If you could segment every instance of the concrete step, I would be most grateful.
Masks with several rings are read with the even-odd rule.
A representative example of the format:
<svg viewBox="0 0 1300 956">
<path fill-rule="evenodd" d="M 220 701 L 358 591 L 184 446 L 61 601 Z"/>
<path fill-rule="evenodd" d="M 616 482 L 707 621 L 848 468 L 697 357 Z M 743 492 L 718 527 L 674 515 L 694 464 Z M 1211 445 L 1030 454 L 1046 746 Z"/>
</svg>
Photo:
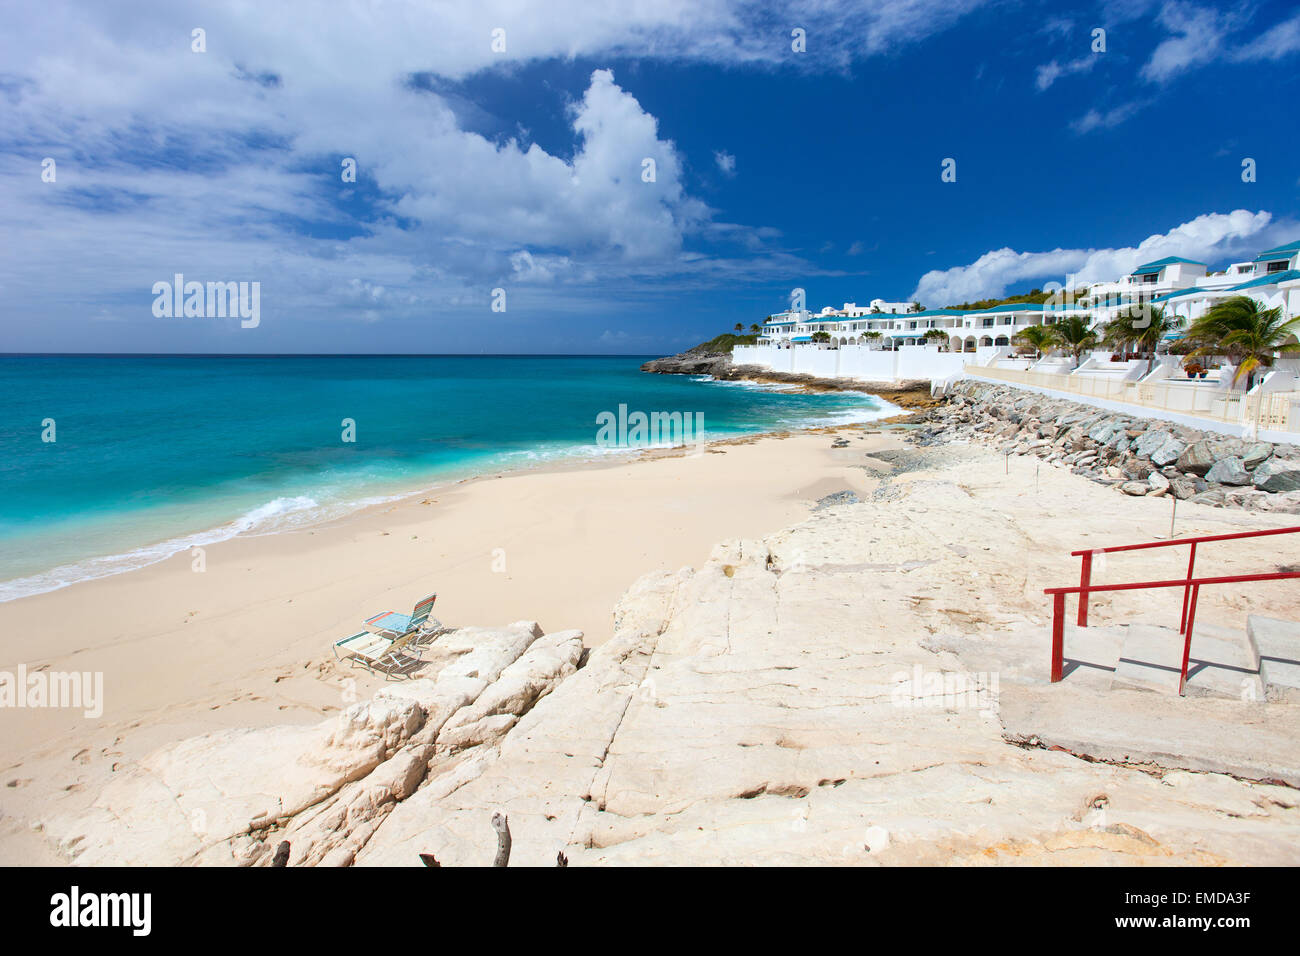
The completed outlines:
<svg viewBox="0 0 1300 956">
<path fill-rule="evenodd" d="M 1080 628 L 1074 625 L 1066 625 L 1064 633 L 1063 672 L 1062 679 L 1077 684 L 1105 689 L 1109 687 L 1120 654 L 1127 628 L 1121 625 L 1114 625 Z"/>
<path fill-rule="evenodd" d="M 1256 700 L 1263 696 L 1263 688 L 1258 676 L 1253 649 L 1246 634 L 1236 630 L 1201 622 L 1195 626 L 1188 664 L 1187 696 L 1207 696 L 1243 700 Z M 1170 695 L 1178 695 L 1184 640 L 1175 628 L 1143 624 L 1127 625 L 1125 636 L 1110 684 L 1111 688 L 1135 689 Z"/>
<path fill-rule="evenodd" d="M 1179 691 L 1183 640 L 1176 630 L 1154 625 L 1132 624 L 1127 626 L 1125 637 L 1111 682 L 1111 688 L 1135 689 L 1177 695 Z"/>
<path fill-rule="evenodd" d="M 1194 625 L 1185 695 L 1228 698 L 1247 701 L 1263 699 L 1264 689 L 1259 675 L 1255 653 L 1246 633 L 1240 629 L 1199 622 Z M 1179 637 L 1180 652 L 1182 642 Z"/>
<path fill-rule="evenodd" d="M 1247 632 L 1253 655 L 1257 661 L 1266 699 L 1300 701 L 1300 623 L 1252 615 L 1248 615 Z"/>
</svg>

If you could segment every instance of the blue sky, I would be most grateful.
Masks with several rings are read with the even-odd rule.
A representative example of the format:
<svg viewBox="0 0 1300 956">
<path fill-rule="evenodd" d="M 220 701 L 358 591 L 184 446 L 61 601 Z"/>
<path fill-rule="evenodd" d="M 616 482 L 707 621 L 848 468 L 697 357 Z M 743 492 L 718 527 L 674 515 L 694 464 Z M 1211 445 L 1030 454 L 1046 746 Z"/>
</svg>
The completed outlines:
<svg viewBox="0 0 1300 956">
<path fill-rule="evenodd" d="M 1110 3 L 1073 6 L 1004 0 L 907 0 L 901 3 L 619 3 L 376 3 L 322 13 L 315 4 L 47 3 L 9 12 L 0 48 L 0 351 L 249 352 L 671 352 L 786 307 L 792 287 L 806 288 L 809 306 L 919 299 L 928 307 L 1026 290 L 1050 280 L 1111 278 L 1146 260 L 1177 254 L 1218 265 L 1300 236 L 1296 210 L 1300 187 L 1300 13 L 1292 4 Z M 260 324 L 244 329 L 237 319 L 155 317 L 153 285 L 178 273 L 190 280 L 260 282 Z M 356 159 L 357 182 L 342 182 L 341 161 Z M 956 182 L 941 182 L 943 159 L 956 159 Z M 493 289 L 505 289 L 505 312 L 492 312 Z M 806 31 L 806 51 L 792 50 L 793 29 Z M 1242 182 L 1243 160 L 1254 160 L 1255 182 Z M 55 181 L 42 180 L 43 159 L 55 160 Z M 645 159 L 655 160 L 655 182 L 642 181 Z M 205 51 L 194 52 L 193 29 L 202 28 Z"/>
</svg>

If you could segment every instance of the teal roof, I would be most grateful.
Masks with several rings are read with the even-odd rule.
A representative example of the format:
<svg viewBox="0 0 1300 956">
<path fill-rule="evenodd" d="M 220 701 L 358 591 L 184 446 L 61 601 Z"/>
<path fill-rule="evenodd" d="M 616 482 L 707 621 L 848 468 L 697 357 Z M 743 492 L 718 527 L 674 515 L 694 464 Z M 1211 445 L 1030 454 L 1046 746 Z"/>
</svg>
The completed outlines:
<svg viewBox="0 0 1300 956">
<path fill-rule="evenodd" d="M 811 335 L 804 336 L 796 336 L 791 338 L 791 342 L 811 341 Z"/>
<path fill-rule="evenodd" d="M 1275 284 L 1285 281 L 1300 279 L 1300 270 L 1294 269 L 1289 269 L 1283 271 L 1275 272 L 1232 287 L 1227 291 L 1235 291 L 1255 287 Z"/>
<path fill-rule="evenodd" d="M 1172 264 L 1181 263 L 1205 266 L 1205 263 L 1195 261 L 1179 257 L 1167 257 L 1162 259 L 1139 265 L 1130 275 L 1143 275 L 1157 273 L 1161 271 L 1164 267 Z"/>
<path fill-rule="evenodd" d="M 1288 259 L 1300 252 L 1300 239 L 1290 243 L 1271 248 L 1261 253 L 1254 261 L 1258 262 L 1263 261 L 1275 261 L 1284 259 Z"/>
<path fill-rule="evenodd" d="M 1191 287 L 1191 288 L 1180 290 L 1157 297 L 1150 300 L 1152 304 L 1163 302 L 1179 297 L 1203 293 L 1208 293 L 1212 294 L 1222 290 L 1209 290 L 1198 287 Z"/>
</svg>

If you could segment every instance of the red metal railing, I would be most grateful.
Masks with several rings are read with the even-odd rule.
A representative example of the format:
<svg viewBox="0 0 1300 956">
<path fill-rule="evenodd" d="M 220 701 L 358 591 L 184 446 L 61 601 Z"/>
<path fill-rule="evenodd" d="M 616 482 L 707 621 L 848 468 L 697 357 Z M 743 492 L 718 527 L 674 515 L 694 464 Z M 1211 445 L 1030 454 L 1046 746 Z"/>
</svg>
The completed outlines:
<svg viewBox="0 0 1300 956">
<path fill-rule="evenodd" d="M 1206 585 L 1300 578 L 1300 572 L 1280 572 L 1195 578 L 1194 571 L 1198 545 L 1202 543 L 1300 533 L 1300 526 L 1287 528 L 1225 534 L 1076 551 L 1071 554 L 1081 558 L 1080 586 L 1044 589 L 1044 593 L 1053 595 L 1053 639 L 1051 681 L 1058 682 L 1062 679 L 1065 600 L 1067 594 L 1079 594 L 1077 625 L 1085 628 L 1088 623 L 1088 597 L 1094 592 L 1180 587 L 1185 589 L 1179 631 L 1185 637 L 1179 693 L 1183 693 L 1185 687 L 1192 635 L 1200 587 Z M 1091 585 L 1092 557 L 1096 554 L 1143 550 L 1186 545 L 1190 547 L 1187 575 L 1182 579 L 1103 585 Z"/>
</svg>

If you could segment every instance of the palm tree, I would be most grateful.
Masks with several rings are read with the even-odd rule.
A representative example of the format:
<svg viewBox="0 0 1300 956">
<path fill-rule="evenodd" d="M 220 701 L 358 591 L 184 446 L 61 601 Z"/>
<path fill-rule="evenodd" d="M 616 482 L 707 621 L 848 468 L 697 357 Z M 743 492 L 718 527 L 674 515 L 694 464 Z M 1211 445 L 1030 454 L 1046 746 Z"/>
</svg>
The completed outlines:
<svg viewBox="0 0 1300 956">
<path fill-rule="evenodd" d="M 1130 345 L 1148 357 L 1148 374 L 1152 369 L 1156 352 L 1166 335 L 1178 329 L 1177 316 L 1167 314 L 1160 306 L 1143 305 L 1132 307 L 1118 315 L 1104 327 L 1101 339 L 1102 343 L 1116 351 L 1127 352 Z"/>
<path fill-rule="evenodd" d="M 1252 389 L 1257 371 L 1272 366 L 1276 352 L 1300 352 L 1300 345 L 1287 339 L 1300 336 L 1300 318 L 1286 319 L 1280 307 L 1265 309 L 1254 299 L 1248 296 L 1236 296 L 1217 304 L 1188 328 L 1187 337 L 1198 345 L 1192 355 L 1226 354 L 1236 366 L 1234 385 L 1244 374 L 1247 378 L 1246 391 Z"/>
<path fill-rule="evenodd" d="M 734 330 L 737 334 L 742 333 L 744 328 L 743 323 L 737 322 L 734 327 Z"/>
<path fill-rule="evenodd" d="M 752 323 L 750 326 L 750 330 L 751 334 L 758 334 L 760 331 L 760 326 L 756 323 Z"/>
<path fill-rule="evenodd" d="M 1098 337 L 1090 327 L 1089 317 L 1070 316 L 1063 319 L 1051 327 L 1055 343 L 1070 353 L 1074 358 L 1076 367 L 1080 364 L 1082 354 L 1097 345 Z"/>
<path fill-rule="evenodd" d="M 919 302 L 913 302 L 911 306 L 911 311 L 914 313 L 919 313 L 924 311 L 923 305 Z"/>
<path fill-rule="evenodd" d="M 1041 358 L 1044 352 L 1049 350 L 1056 344 L 1056 337 L 1052 326 L 1040 325 L 1031 325 L 1019 332 L 1015 337 L 1019 342 L 1034 348 L 1036 359 Z"/>
</svg>

